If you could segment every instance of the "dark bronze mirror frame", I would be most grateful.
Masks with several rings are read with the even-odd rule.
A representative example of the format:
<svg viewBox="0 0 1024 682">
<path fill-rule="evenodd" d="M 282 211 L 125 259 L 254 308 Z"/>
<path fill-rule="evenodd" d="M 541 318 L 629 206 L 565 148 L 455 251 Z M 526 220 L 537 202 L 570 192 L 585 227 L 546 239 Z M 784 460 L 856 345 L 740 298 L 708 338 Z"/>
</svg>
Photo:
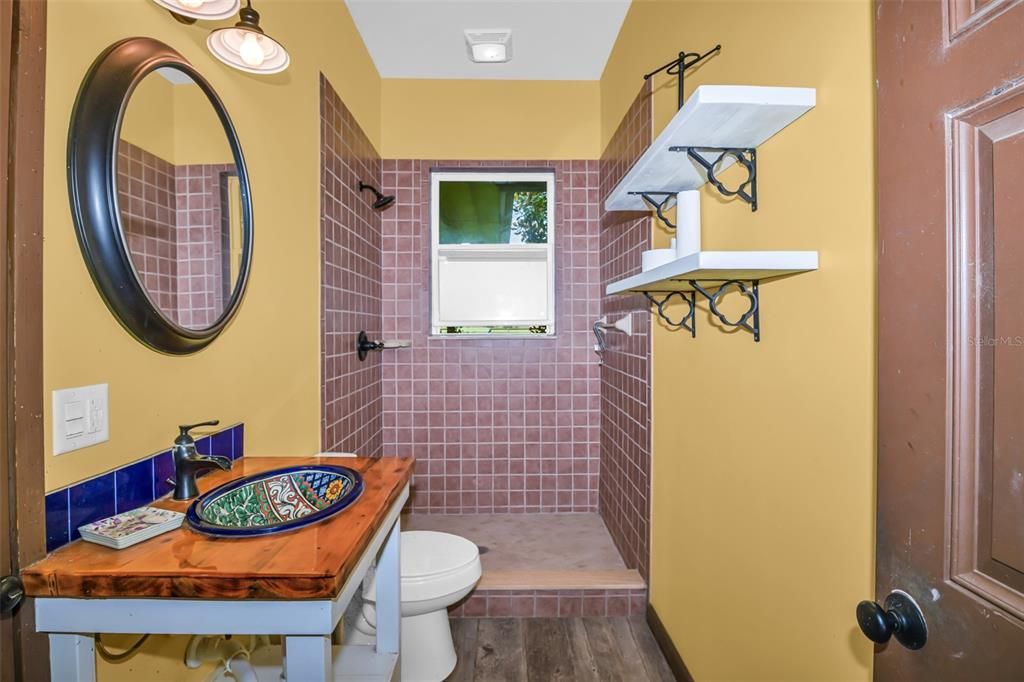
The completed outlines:
<svg viewBox="0 0 1024 682">
<path fill-rule="evenodd" d="M 68 180 L 71 208 L 79 243 L 90 274 L 109 309 L 131 335 L 154 350 L 173 355 L 185 355 L 201 350 L 220 334 L 237 311 L 245 290 L 251 265 L 253 236 L 252 212 L 249 180 L 238 137 L 226 110 L 213 88 L 182 55 L 164 43 L 148 38 L 130 38 L 115 43 L 100 54 L 89 70 L 79 90 L 71 120 L 68 142 Z M 174 68 L 188 75 L 204 91 L 222 124 L 234 157 L 239 183 L 242 211 L 242 249 L 237 281 L 223 312 L 213 325 L 204 329 L 188 329 L 176 324 L 163 315 L 151 300 L 134 267 L 122 229 L 117 200 L 116 159 L 121 126 L 129 99 L 138 83 L 148 74 L 162 67 Z"/>
</svg>

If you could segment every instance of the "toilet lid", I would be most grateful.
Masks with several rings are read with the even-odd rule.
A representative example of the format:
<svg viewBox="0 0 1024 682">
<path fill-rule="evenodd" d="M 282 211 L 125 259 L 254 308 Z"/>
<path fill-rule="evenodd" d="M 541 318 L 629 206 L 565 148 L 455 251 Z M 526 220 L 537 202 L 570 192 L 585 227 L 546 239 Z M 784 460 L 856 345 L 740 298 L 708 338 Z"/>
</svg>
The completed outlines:
<svg viewBox="0 0 1024 682">
<path fill-rule="evenodd" d="M 406 531 L 401 533 L 401 574 L 403 578 L 423 577 L 455 570 L 473 562 L 479 557 L 479 551 L 476 545 L 467 539 L 456 535 L 432 531 Z"/>
</svg>

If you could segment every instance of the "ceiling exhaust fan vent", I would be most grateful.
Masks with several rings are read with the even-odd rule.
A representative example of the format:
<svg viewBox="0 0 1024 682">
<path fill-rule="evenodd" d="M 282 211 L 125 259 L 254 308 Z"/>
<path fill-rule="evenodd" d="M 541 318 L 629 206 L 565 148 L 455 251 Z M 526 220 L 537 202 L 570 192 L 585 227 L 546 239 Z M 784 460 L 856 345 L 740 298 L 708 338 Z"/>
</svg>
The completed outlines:
<svg viewBox="0 0 1024 682">
<path fill-rule="evenodd" d="M 478 29 L 464 31 L 469 56 L 472 61 L 479 63 L 502 63 L 511 60 L 511 30 L 505 29 Z"/>
</svg>

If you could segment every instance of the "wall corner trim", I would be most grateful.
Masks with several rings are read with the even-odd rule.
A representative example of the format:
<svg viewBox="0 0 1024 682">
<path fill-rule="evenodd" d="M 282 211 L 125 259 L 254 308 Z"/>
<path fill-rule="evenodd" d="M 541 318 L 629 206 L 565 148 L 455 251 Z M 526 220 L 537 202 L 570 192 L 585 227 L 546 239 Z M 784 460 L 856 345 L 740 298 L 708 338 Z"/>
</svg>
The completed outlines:
<svg viewBox="0 0 1024 682">
<path fill-rule="evenodd" d="M 647 610 L 647 621 L 652 633 L 668 664 L 674 676 L 678 682 L 695 682 L 686 665 L 655 610 L 653 606 L 649 604 Z"/>
</svg>

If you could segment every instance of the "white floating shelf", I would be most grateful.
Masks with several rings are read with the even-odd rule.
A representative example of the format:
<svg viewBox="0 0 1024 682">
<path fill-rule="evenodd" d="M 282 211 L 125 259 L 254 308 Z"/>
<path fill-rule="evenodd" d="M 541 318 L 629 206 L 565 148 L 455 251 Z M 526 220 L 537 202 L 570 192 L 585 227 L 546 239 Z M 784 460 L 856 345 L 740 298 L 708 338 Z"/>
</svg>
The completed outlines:
<svg viewBox="0 0 1024 682">
<path fill-rule="evenodd" d="M 818 253 L 814 251 L 700 251 L 642 273 L 607 285 L 606 294 L 650 292 L 693 291 L 690 281 L 709 282 L 735 280 L 748 281 L 757 280 L 762 281 L 787 275 L 816 270 L 818 266 Z"/>
<path fill-rule="evenodd" d="M 650 209 L 641 196 L 629 192 L 677 193 L 700 188 L 707 180 L 706 171 L 685 153 L 669 151 L 672 146 L 701 147 L 756 148 L 816 105 L 816 90 L 810 88 L 711 85 L 703 85 L 698 87 L 668 125 L 615 188 L 604 203 L 607 211 L 644 211 Z M 725 157 L 717 170 L 723 170 L 734 162 L 733 157 Z"/>
</svg>

